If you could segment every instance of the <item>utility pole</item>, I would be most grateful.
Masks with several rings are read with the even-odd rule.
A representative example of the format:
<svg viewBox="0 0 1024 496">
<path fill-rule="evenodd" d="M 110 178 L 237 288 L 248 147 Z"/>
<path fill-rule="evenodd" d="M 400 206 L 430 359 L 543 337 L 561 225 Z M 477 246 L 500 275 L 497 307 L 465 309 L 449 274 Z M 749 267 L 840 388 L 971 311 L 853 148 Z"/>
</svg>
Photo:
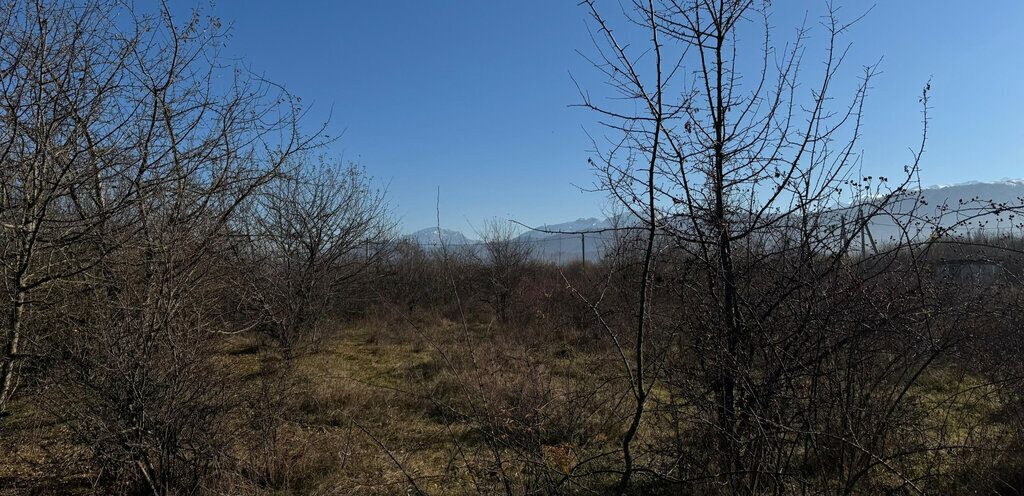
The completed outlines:
<svg viewBox="0 0 1024 496">
<path fill-rule="evenodd" d="M 585 248 L 585 234 L 581 232 L 581 259 L 583 264 L 585 265 L 586 261 Z"/>
<path fill-rule="evenodd" d="M 847 228 L 845 219 L 845 215 L 840 215 L 840 241 L 843 252 L 841 255 L 846 257 L 846 246 Z"/>
<path fill-rule="evenodd" d="M 873 252 L 873 254 L 878 254 L 878 249 L 877 244 L 868 226 L 866 221 L 864 229 L 871 244 Z"/>
<path fill-rule="evenodd" d="M 861 247 L 860 252 L 862 258 L 866 258 L 866 223 L 864 222 L 863 211 L 862 207 L 858 209 L 858 218 L 857 223 L 860 230 L 860 243 Z"/>
</svg>

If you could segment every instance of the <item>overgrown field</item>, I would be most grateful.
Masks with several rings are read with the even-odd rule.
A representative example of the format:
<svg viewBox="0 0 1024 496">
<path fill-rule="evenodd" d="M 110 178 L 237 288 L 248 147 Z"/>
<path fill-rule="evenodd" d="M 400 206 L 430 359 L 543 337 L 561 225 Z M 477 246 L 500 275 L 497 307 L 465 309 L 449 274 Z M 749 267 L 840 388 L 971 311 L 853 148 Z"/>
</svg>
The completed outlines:
<svg viewBox="0 0 1024 496">
<path fill-rule="evenodd" d="M 286 350 L 269 344 L 261 335 L 239 334 L 224 339 L 211 361 L 232 386 L 221 390 L 230 422 L 217 433 L 223 445 L 199 487 L 212 494 L 531 494 L 602 494 L 614 491 L 622 466 L 622 439 L 632 412 L 632 396 L 616 349 L 591 335 L 543 320 L 519 327 L 489 319 L 453 320 L 435 311 L 402 312 L 392 306 L 379 306 L 359 321 L 336 325 L 313 343 Z M 907 489 L 908 480 L 885 466 L 898 463 L 899 470 L 942 474 L 913 481 L 914 485 L 947 494 L 1016 494 L 1022 478 L 1017 455 L 1002 448 L 1018 441 L 1020 421 L 1013 406 L 1019 399 L 952 366 L 929 369 L 909 390 L 906 401 L 922 414 L 912 435 L 930 437 L 942 447 L 933 448 L 919 440 L 913 442 L 921 451 L 892 462 L 873 464 L 856 494 Z M 46 406 L 24 398 L 14 403 L 0 428 L 0 494 L 87 494 L 104 493 L 105 468 L 88 462 L 96 444 L 85 443 Z M 641 424 L 636 442 L 642 463 L 653 466 L 701 464 L 700 458 L 681 462 L 671 448 L 680 444 L 707 445 L 698 407 L 679 405 L 678 391 L 668 382 L 653 385 L 650 411 Z M 629 492 L 637 494 L 714 494 L 723 482 L 699 475 L 685 482 L 646 476 Z M 802 469 L 812 478 L 823 460 L 804 460 Z"/>
</svg>

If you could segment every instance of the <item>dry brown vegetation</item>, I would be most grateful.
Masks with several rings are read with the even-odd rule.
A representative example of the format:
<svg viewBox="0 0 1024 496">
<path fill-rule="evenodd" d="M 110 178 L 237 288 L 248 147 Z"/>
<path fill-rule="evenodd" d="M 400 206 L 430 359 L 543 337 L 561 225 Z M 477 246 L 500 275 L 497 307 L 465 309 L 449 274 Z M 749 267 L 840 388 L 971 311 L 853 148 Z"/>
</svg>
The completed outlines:
<svg viewBox="0 0 1024 496">
<path fill-rule="evenodd" d="M 302 132 L 299 102 L 275 85 L 238 69 L 222 80 L 216 51 L 224 34 L 217 19 L 174 19 L 165 8 L 146 15 L 120 3 L 36 0 L 0 6 L 0 218 L 5 299 L 0 378 L 0 494 L 247 495 L 294 494 L 727 494 L 731 495 L 1018 494 L 1024 491 L 1023 246 L 1018 239 L 959 236 L 957 228 L 1024 208 L 976 200 L 937 210 L 959 214 L 953 225 L 930 213 L 915 186 L 925 139 L 899 179 L 857 177 L 854 150 L 871 69 L 838 109 L 830 89 L 843 57 L 836 44 L 846 28 L 833 10 L 822 25 L 830 43 L 813 92 L 801 92 L 803 31 L 773 65 L 766 50 L 757 88 L 748 93 L 729 58 L 741 47 L 735 27 L 768 29 L 767 3 L 631 1 L 610 20 L 596 2 L 584 1 L 598 45 L 595 63 L 618 93 L 609 108 L 583 91 L 583 106 L 601 115 L 613 139 L 594 150 L 599 186 L 622 205 L 624 221 L 602 260 L 560 266 L 536 261 L 507 224 L 489 224 L 482 251 L 445 246 L 433 251 L 395 238 L 385 198 L 362 169 L 313 154 L 327 136 Z M 873 217 L 897 223 L 902 235 L 869 248 L 864 239 Z M 651 46 L 619 44 L 617 22 L 643 30 Z M 920 95 L 927 125 L 928 87 Z"/>
<path fill-rule="evenodd" d="M 627 377 L 621 373 L 621 356 L 577 291 L 603 292 L 606 306 L 630 305 L 629 294 L 607 284 L 622 273 L 610 264 L 560 267 L 533 263 L 512 307 L 512 324 L 503 324 L 486 299 L 446 305 L 456 295 L 442 289 L 436 307 L 398 305 L 384 297 L 347 322 L 332 321 L 319 343 L 283 348 L 257 331 L 219 336 L 194 349 L 208 350 L 207 358 L 175 357 L 200 369 L 202 376 L 188 375 L 201 390 L 186 398 L 164 398 L 155 411 L 172 416 L 176 403 L 200 416 L 201 425 L 158 423 L 163 428 L 173 427 L 191 470 L 174 474 L 176 485 L 188 473 L 194 487 L 171 490 L 217 494 L 408 494 L 603 493 L 615 490 L 621 474 L 621 442 L 633 412 Z M 1017 387 L 1007 337 L 1015 335 L 1013 322 L 998 323 L 995 316 L 978 326 L 991 334 L 976 341 L 961 339 L 919 377 L 899 403 L 869 391 L 882 385 L 875 378 L 864 382 L 853 409 L 826 383 L 818 393 L 806 390 L 777 407 L 777 416 L 813 411 L 822 422 L 835 422 L 834 430 L 816 435 L 814 450 L 844 456 L 842 427 L 855 411 L 871 429 L 879 428 L 872 416 L 888 414 L 884 444 L 858 450 L 884 454 L 884 463 L 870 464 L 854 484 L 854 495 L 905 489 L 909 481 L 926 493 L 945 494 L 973 492 L 1011 494 L 1018 483 L 1015 446 L 1019 441 Z M 0 474 L 6 493 L 108 493 L 125 483 L 124 492 L 150 492 L 133 485 L 131 459 L 111 457 L 123 447 L 102 445 L 92 415 L 124 415 L 81 400 L 90 392 L 54 395 L 41 382 L 39 397 L 21 395 L 11 406 L 2 428 L 5 459 Z M 665 360 L 634 443 L 639 468 L 633 492 L 704 494 L 722 489 L 704 456 L 719 450 L 712 422 L 692 397 L 701 389 L 687 378 L 686 351 L 695 345 L 680 336 L 653 336 L 653 349 L 679 358 Z M 840 461 L 815 455 L 795 466 L 807 486 L 826 485 Z M 456 268 L 470 288 L 491 283 L 487 267 L 466 260 Z M 454 261 L 406 247 L 424 268 L 444 273 Z M 977 298 L 998 298 L 1008 309 L 1016 307 L 1020 289 L 1008 286 Z M 396 270 L 383 277 L 397 282 L 420 272 L 401 274 Z M 942 297 L 964 302 L 963 288 Z M 878 344 L 875 353 L 893 343 L 875 335 Z M 897 412 L 876 411 L 894 404 Z M 800 399 L 817 393 L 820 400 Z M 392 268 L 404 266 L 396 257 Z"/>
</svg>

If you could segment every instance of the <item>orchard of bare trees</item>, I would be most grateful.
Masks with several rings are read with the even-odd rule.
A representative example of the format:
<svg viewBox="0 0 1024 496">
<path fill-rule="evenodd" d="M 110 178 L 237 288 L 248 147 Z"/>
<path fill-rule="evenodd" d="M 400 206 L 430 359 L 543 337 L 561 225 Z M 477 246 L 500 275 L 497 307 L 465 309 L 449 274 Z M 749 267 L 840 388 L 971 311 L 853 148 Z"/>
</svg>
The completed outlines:
<svg viewBox="0 0 1024 496">
<path fill-rule="evenodd" d="M 594 183 L 619 212 L 601 259 L 558 264 L 540 260 L 516 223 L 495 219 L 485 224 L 476 248 L 438 241 L 425 245 L 401 236 L 389 195 L 365 167 L 328 154 L 327 124 L 312 122 L 297 96 L 221 53 L 230 33 L 216 17 L 106 0 L 24 0 L 0 5 L 0 252 L 4 289 L 0 338 L 0 494 L 246 495 L 281 494 L 725 494 L 730 495 L 1021 494 L 1024 490 L 1024 242 L 1014 236 L 966 236 L 964 228 L 995 219 L 1018 220 L 1024 205 L 978 199 L 933 205 L 922 196 L 921 165 L 927 158 L 930 81 L 919 88 L 920 134 L 898 175 L 865 177 L 861 141 L 876 66 L 849 67 L 846 34 L 863 13 L 834 6 L 782 40 L 772 26 L 771 2 L 643 0 L 580 2 L 594 45 L 579 48 L 605 85 L 579 88 L 578 111 L 603 125 L 591 130 Z M 870 229 L 882 221 L 896 230 L 883 239 Z"/>
</svg>

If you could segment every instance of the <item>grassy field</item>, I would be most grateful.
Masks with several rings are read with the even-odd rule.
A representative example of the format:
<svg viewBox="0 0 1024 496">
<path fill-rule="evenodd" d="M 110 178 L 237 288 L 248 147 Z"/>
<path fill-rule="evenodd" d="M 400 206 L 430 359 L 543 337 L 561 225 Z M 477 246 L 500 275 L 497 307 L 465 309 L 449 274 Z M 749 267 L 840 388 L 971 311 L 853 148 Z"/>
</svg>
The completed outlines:
<svg viewBox="0 0 1024 496">
<path fill-rule="evenodd" d="M 237 335 L 227 338 L 213 360 L 233 384 L 230 428 L 213 477 L 202 488 L 214 494 L 411 494 L 525 494 L 531 492 L 577 494 L 607 493 L 615 485 L 622 461 L 621 440 L 634 404 L 618 353 L 558 328 L 515 329 L 484 321 L 463 325 L 432 314 L 393 321 L 374 319 L 338 327 L 317 342 L 286 353 L 253 336 Z M 1005 446 L 1012 441 L 1014 420 L 1006 417 L 998 387 L 976 383 L 974 378 L 936 366 L 908 392 L 908 401 L 926 416 L 912 435 L 921 446 L 948 445 L 901 461 L 901 469 L 948 474 L 941 487 L 967 492 L 979 470 L 1005 470 L 1007 459 L 958 446 Z M 87 448 L 73 442 L 74 434 L 41 403 L 22 396 L 0 427 L 0 494 L 90 494 L 101 475 L 90 463 Z M 694 408 L 682 406 L 660 382 L 651 391 L 650 405 L 635 441 L 640 463 L 662 464 L 660 450 L 672 443 L 691 443 L 698 454 L 702 440 L 689 438 L 684 426 L 701 422 Z M 876 469 L 871 476 L 879 488 L 902 483 L 891 472 Z M 662 485 L 644 486 L 642 481 L 633 487 L 638 494 L 656 494 Z"/>
<path fill-rule="evenodd" d="M 413 323 L 371 326 L 362 324 L 344 328 L 301 352 L 270 352 L 253 337 L 233 336 L 217 358 L 218 365 L 240 380 L 231 453 L 221 463 L 234 474 L 231 484 L 239 493 L 304 494 L 408 494 L 411 477 L 424 492 L 450 494 L 477 494 L 504 490 L 502 481 L 514 481 L 517 494 L 540 482 L 568 485 L 572 468 L 588 457 L 598 459 L 587 467 L 599 467 L 602 456 L 611 459 L 622 425 L 618 417 L 626 413 L 621 381 L 598 351 L 582 351 L 561 339 L 542 346 L 524 344 L 512 334 L 488 324 L 465 326 L 442 319 L 427 327 Z M 5 455 L 0 463 L 0 494 L 22 494 L 29 486 L 44 492 L 89 493 L 95 474 L 81 461 L 86 453 L 71 442 L 67 429 L 24 398 L 11 408 L 11 416 L 0 425 L 0 449 Z"/>
</svg>

